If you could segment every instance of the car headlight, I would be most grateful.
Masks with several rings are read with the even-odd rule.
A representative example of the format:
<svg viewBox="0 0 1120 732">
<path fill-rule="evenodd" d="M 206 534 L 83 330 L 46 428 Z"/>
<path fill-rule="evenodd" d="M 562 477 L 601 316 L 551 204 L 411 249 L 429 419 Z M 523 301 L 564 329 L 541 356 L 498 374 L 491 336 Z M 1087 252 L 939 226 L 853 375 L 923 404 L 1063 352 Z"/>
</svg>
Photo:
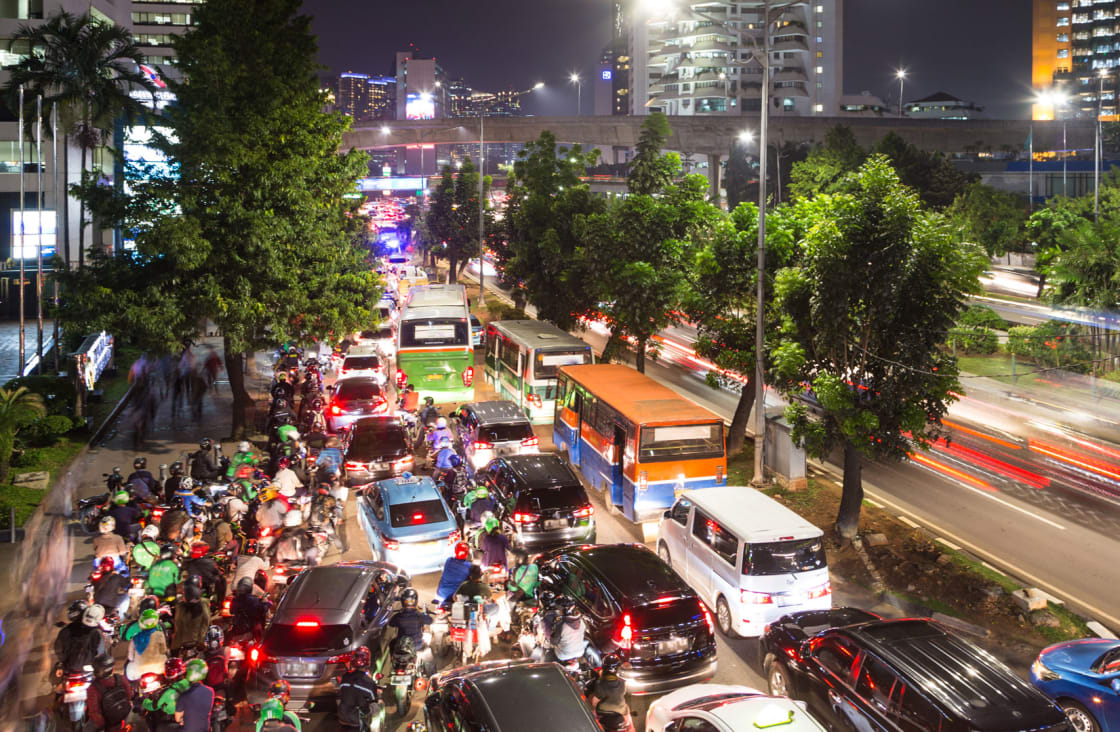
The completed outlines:
<svg viewBox="0 0 1120 732">
<path fill-rule="evenodd" d="M 1059 680 L 1061 676 L 1047 667 L 1043 664 L 1040 656 L 1032 665 L 1032 673 L 1039 679 L 1045 681 L 1050 681 Z"/>
</svg>

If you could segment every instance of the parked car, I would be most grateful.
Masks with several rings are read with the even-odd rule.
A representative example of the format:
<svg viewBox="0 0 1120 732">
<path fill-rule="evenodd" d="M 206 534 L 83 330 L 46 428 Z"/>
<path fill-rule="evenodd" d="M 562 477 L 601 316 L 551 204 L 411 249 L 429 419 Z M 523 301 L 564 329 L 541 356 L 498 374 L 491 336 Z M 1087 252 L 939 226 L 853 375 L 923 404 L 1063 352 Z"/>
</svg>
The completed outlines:
<svg viewBox="0 0 1120 732">
<path fill-rule="evenodd" d="M 505 400 L 466 403 L 459 407 L 456 430 L 461 447 L 471 471 L 475 471 L 496 457 L 520 454 L 539 454 L 539 439 L 534 434 L 531 422 L 513 402 Z"/>
<path fill-rule="evenodd" d="M 344 462 L 347 481 L 351 485 L 360 485 L 395 476 L 412 470 L 414 465 L 413 448 L 405 427 L 397 416 L 367 417 L 356 420 L 343 439 Z"/>
<path fill-rule="evenodd" d="M 429 694 L 424 705 L 424 719 L 428 730 L 485 730 L 489 732 L 600 732 L 600 727 L 580 692 L 559 664 L 522 661 L 491 661 L 446 671 L 432 678 Z"/>
<path fill-rule="evenodd" d="M 360 646 L 370 647 L 376 666 L 381 664 L 385 649 L 380 642 L 400 590 L 391 582 L 388 590 L 383 590 L 375 580 L 379 572 L 387 572 L 392 580 L 409 577 L 399 567 L 381 562 L 357 561 L 307 568 L 295 577 L 279 602 L 260 643 L 250 650 L 246 689 L 250 704 L 260 704 L 266 699 L 269 687 L 280 678 L 290 683 L 292 696 L 288 708 L 295 710 L 317 700 L 333 700 L 338 692 L 334 678 L 345 671 L 351 653 Z"/>
<path fill-rule="evenodd" d="M 1034 686 L 1056 701 L 1066 713 L 1077 732 L 1120 732 L 1120 641 L 1114 639 L 1088 638 L 1051 646 L 1043 649 L 1031 668 L 1030 678 Z"/>
<path fill-rule="evenodd" d="M 824 732 L 825 728 L 806 711 L 803 705 L 783 697 L 774 697 L 746 686 L 713 684 L 695 684 L 677 690 L 653 702 L 648 710 L 644 729 L 650 732 L 683 732 L 688 729 L 703 732 L 745 732 L 771 728 L 787 732 Z"/>
<path fill-rule="evenodd" d="M 517 546 L 530 549 L 567 544 L 595 543 L 596 529 L 593 507 L 582 484 L 563 456 L 552 453 L 530 455 L 513 455 L 494 459 L 477 472 L 476 479 L 491 490 L 500 506 L 500 517 L 513 526 L 512 539 Z"/>
<path fill-rule="evenodd" d="M 957 732 L 1068 732 L 1071 728 L 1064 712 L 1051 700 L 983 650 L 955 636 L 935 621 L 924 619 L 880 620 L 861 610 L 842 608 L 833 610 L 792 613 L 772 623 L 762 637 L 760 650 L 770 693 L 806 701 L 810 712 L 828 727 L 840 729 Z"/>
<path fill-rule="evenodd" d="M 326 412 L 327 429 L 332 432 L 338 432 L 348 427 L 362 417 L 385 415 L 389 414 L 389 406 L 381 386 L 376 380 L 366 377 L 351 377 L 338 380 L 335 384 Z"/>
<path fill-rule="evenodd" d="M 453 554 L 453 550 L 460 537 L 454 515 L 429 476 L 402 476 L 373 483 L 359 505 L 359 519 L 374 557 L 400 566 L 411 575 L 441 571 L 445 560 Z"/>
<path fill-rule="evenodd" d="M 719 629 L 727 636 L 760 636 L 765 625 L 781 615 L 801 610 L 818 610 L 831 608 L 832 594 L 821 529 L 765 494 L 746 486 L 721 486 L 682 493 L 658 523 L 658 555 L 675 569 L 714 611 Z"/>
<path fill-rule="evenodd" d="M 674 572 L 651 551 L 639 544 L 568 546 L 546 552 L 538 560 L 543 588 L 572 598 L 581 609 L 588 628 L 589 641 L 602 653 L 617 652 L 625 659 L 621 672 L 631 695 L 656 694 L 713 678 L 717 667 L 713 621 L 695 592 Z"/>
<path fill-rule="evenodd" d="M 470 318 L 472 338 L 472 346 L 477 348 L 484 344 L 485 340 L 485 332 L 482 324 L 475 314 L 471 314 Z"/>
</svg>

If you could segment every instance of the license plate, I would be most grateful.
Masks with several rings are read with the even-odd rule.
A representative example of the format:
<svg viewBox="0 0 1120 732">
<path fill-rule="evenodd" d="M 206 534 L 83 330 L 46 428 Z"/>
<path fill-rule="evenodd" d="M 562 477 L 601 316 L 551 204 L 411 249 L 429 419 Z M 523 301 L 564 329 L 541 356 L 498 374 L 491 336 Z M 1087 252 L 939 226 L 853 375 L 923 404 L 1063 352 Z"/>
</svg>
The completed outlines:
<svg viewBox="0 0 1120 732">
<path fill-rule="evenodd" d="M 412 675 L 392 675 L 390 678 L 390 685 L 407 685 L 411 684 L 412 680 Z"/>
<path fill-rule="evenodd" d="M 568 524 L 567 520 L 562 519 L 544 520 L 544 530 L 555 530 L 567 528 Z"/>
<path fill-rule="evenodd" d="M 382 471 L 388 469 L 388 465 L 385 463 L 373 463 L 370 469 L 378 471 Z"/>
<path fill-rule="evenodd" d="M 658 641 L 657 646 L 658 655 L 665 655 L 681 653 L 687 650 L 689 646 L 689 639 L 684 637 L 676 637 L 668 640 Z"/>
<path fill-rule="evenodd" d="M 87 696 L 87 689 L 84 688 L 78 691 L 69 692 L 64 695 L 63 699 L 64 703 L 73 703 L 86 700 Z"/>
<path fill-rule="evenodd" d="M 318 676 L 318 665 L 309 663 L 283 663 L 281 672 L 282 676 L 287 677 L 305 678 Z"/>
<path fill-rule="evenodd" d="M 439 381 L 443 379 L 443 374 L 428 374 L 425 378 L 429 381 Z"/>
<path fill-rule="evenodd" d="M 802 598 L 792 595 L 778 595 L 777 599 L 779 607 L 785 607 L 799 604 Z"/>
</svg>

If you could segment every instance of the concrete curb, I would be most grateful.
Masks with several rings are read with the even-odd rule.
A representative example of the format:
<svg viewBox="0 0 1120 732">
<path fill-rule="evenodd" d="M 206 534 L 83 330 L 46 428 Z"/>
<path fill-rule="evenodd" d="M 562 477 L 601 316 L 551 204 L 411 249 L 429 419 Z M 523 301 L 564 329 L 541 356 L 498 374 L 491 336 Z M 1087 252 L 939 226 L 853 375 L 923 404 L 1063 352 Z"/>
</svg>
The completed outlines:
<svg viewBox="0 0 1120 732">
<path fill-rule="evenodd" d="M 128 404 L 132 398 L 134 385 L 130 385 L 127 391 L 121 398 L 116 405 L 97 428 L 87 443 L 87 448 L 95 447 L 104 437 L 104 435 L 110 425 L 114 424 L 123 410 Z"/>
</svg>

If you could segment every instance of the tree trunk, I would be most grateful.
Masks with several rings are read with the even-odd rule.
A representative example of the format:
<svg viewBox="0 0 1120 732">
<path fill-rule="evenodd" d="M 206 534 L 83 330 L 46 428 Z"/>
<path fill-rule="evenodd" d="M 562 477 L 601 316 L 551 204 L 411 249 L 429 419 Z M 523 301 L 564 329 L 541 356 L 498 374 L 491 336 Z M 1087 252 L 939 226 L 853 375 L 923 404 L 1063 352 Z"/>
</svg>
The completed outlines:
<svg viewBox="0 0 1120 732">
<path fill-rule="evenodd" d="M 449 263 L 448 272 L 449 284 L 453 284 L 457 283 L 457 278 L 458 272 L 457 268 L 458 262 L 458 257 L 453 255 L 448 255 L 448 262 Z"/>
<path fill-rule="evenodd" d="M 648 341 L 648 337 L 639 337 L 637 341 L 637 348 L 635 358 L 635 367 L 638 372 L 644 374 L 645 372 L 646 348 Z"/>
<path fill-rule="evenodd" d="M 755 381 L 753 370 L 743 387 L 730 425 L 728 439 L 728 457 L 736 455 L 743 449 L 745 442 L 745 431 L 755 398 Z"/>
<path fill-rule="evenodd" d="M 84 237 L 85 231 L 84 226 L 85 204 L 84 197 L 79 202 L 79 220 L 78 224 L 79 232 L 78 267 L 84 269 Z M 80 176 L 84 176 L 87 154 L 87 148 L 83 145 L 81 149 L 81 155 Z"/>
<path fill-rule="evenodd" d="M 838 534 L 843 538 L 851 542 L 856 536 L 858 531 L 860 514 L 864 492 L 862 487 L 861 466 L 862 455 L 853 443 L 849 440 L 845 440 L 844 449 L 843 482 L 842 496 L 835 527 Z"/>
<path fill-rule="evenodd" d="M 1038 289 L 1036 295 L 1036 299 L 1040 299 L 1042 298 L 1046 283 L 1046 275 L 1043 273 L 1039 273 L 1039 280 Z"/>
<path fill-rule="evenodd" d="M 606 343 L 600 356 L 600 363 L 611 363 L 623 349 L 622 346 L 622 338 L 612 329 Z"/>
<path fill-rule="evenodd" d="M 245 386 L 244 372 L 245 354 L 234 350 L 231 346 L 228 337 L 223 337 L 224 362 L 229 379 L 233 398 L 231 426 L 231 439 L 238 440 L 246 438 L 248 433 L 248 410 L 253 405 L 253 401 Z"/>
</svg>

